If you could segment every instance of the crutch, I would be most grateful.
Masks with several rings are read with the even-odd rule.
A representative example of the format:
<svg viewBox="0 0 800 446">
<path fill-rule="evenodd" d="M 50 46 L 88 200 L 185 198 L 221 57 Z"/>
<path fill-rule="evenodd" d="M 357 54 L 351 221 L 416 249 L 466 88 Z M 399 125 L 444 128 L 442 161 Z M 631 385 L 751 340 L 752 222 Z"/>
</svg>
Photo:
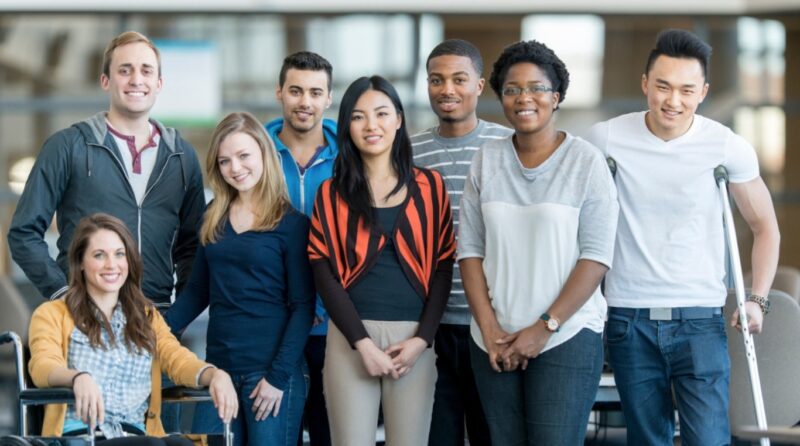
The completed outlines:
<svg viewBox="0 0 800 446">
<path fill-rule="evenodd" d="M 745 289 L 737 240 L 727 188 L 728 174 L 726 169 L 721 165 L 714 170 L 714 174 L 723 206 L 723 215 L 727 244 L 731 262 L 731 271 L 733 275 L 735 291 L 739 313 L 739 318 L 747 360 L 757 423 L 759 429 L 764 430 L 768 429 L 755 349 L 752 335 L 749 331 L 748 321 L 745 309 Z M 770 446 L 770 440 L 762 437 L 760 441 L 761 446 Z"/>
</svg>

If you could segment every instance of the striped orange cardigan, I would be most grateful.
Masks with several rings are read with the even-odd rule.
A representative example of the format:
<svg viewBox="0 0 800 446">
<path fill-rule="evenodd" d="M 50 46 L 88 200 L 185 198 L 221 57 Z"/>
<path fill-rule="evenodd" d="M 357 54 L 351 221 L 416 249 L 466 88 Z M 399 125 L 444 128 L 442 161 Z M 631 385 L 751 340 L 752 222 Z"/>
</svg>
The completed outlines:
<svg viewBox="0 0 800 446">
<path fill-rule="evenodd" d="M 438 268 L 445 266 L 451 276 L 455 250 L 455 242 L 449 198 L 441 175 L 436 171 L 414 167 L 415 180 L 409 187 L 402 214 L 391 236 L 396 247 L 401 267 L 412 285 L 421 296 L 429 297 Z M 354 216 L 329 179 L 322 184 L 317 192 L 309 238 L 309 256 L 316 273 L 321 263 L 328 264 L 344 291 L 349 288 L 373 266 L 388 238 L 376 226 L 367 226 L 363 219 Z M 327 301 L 325 293 L 318 285 L 318 293 Z M 445 294 L 449 294 L 449 282 Z M 335 313 L 330 313 L 335 322 Z M 337 327 L 342 328 L 338 322 Z"/>
</svg>

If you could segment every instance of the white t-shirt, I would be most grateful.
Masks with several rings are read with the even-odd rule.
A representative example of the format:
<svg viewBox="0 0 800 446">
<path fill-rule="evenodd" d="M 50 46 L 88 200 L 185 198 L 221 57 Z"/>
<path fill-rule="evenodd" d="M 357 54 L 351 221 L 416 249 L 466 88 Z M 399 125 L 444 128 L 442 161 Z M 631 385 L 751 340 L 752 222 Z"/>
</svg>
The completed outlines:
<svg viewBox="0 0 800 446">
<path fill-rule="evenodd" d="M 556 300 L 579 259 L 585 259 L 611 266 L 618 211 L 615 188 L 608 168 L 600 151 L 583 140 L 567 134 L 566 139 L 549 158 L 536 168 L 525 168 L 519 161 L 510 136 L 486 142 L 473 159 L 461 202 L 461 224 L 459 228 L 458 259 L 481 258 L 493 309 L 498 322 L 505 332 L 512 333 L 532 325 Z M 584 328 L 602 333 L 606 311 L 606 303 L 598 287 L 583 306 L 567 320 L 562 322 L 561 329 L 550 337 L 542 352 L 566 342 Z M 478 346 L 485 350 L 479 327 L 473 317 L 471 324 L 471 336 Z"/>
<path fill-rule="evenodd" d="M 721 307 L 726 299 L 724 232 L 721 203 L 713 172 L 718 165 L 727 167 L 730 183 L 743 183 L 759 177 L 757 157 L 752 146 L 728 128 L 712 120 L 696 115 L 690 129 L 683 135 L 671 141 L 664 141 L 650 132 L 645 123 L 645 111 L 620 116 L 597 124 L 591 128 L 587 139 L 617 162 L 616 180 L 620 211 L 614 258 L 615 265 L 606 276 L 606 296 L 610 306 L 633 308 L 676 307 Z"/>
</svg>

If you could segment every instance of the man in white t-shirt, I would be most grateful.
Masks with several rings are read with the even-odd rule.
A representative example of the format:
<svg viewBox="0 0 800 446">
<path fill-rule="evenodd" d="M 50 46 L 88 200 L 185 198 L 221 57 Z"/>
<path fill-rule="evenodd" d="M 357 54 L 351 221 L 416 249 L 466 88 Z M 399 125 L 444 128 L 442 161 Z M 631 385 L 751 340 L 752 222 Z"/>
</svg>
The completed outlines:
<svg viewBox="0 0 800 446">
<path fill-rule="evenodd" d="M 721 164 L 727 168 L 730 180 L 730 191 L 754 237 L 752 256 L 753 286 L 746 307 L 751 333 L 759 333 L 769 305 L 766 299 L 776 269 L 780 237 L 770 195 L 759 174 L 757 158 L 752 146 L 725 126 L 694 113 L 708 92 L 707 71 L 712 48 L 687 31 L 669 30 L 660 34 L 648 60 L 641 87 L 648 101 L 648 111 L 623 115 L 591 127 L 589 140 L 617 162 L 616 178 L 620 212 L 613 267 L 606 276 L 606 295 L 609 306 L 607 337 L 610 364 L 614 372 L 628 429 L 628 445 L 671 445 L 674 432 L 673 390 L 680 418 L 681 437 L 686 444 L 718 445 L 729 443 L 728 396 L 730 364 L 722 310 L 726 298 L 725 259 L 722 208 L 712 171 Z M 733 325 L 738 319 L 737 313 L 730 318 Z"/>
</svg>

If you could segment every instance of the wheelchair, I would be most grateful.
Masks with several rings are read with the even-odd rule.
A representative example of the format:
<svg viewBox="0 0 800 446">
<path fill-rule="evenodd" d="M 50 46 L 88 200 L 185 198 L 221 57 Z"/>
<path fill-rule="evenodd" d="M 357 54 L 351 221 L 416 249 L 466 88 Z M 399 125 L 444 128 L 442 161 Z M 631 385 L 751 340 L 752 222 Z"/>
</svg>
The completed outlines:
<svg viewBox="0 0 800 446">
<path fill-rule="evenodd" d="M 37 419 L 29 410 L 31 406 L 43 406 L 49 404 L 64 404 L 74 403 L 74 394 L 71 388 L 35 388 L 27 373 L 27 362 L 29 358 L 19 335 L 12 331 L 0 333 L 0 346 L 11 342 L 14 348 L 17 386 L 18 394 L 17 405 L 19 424 L 18 435 L 11 435 L 0 438 L 0 446 L 95 446 L 95 436 L 93 432 L 77 436 L 51 437 L 37 437 L 30 432 L 41 432 L 41 419 Z M 162 403 L 195 403 L 212 401 L 207 389 L 195 389 L 181 386 L 177 386 L 162 390 Z M 215 441 L 214 436 L 209 435 L 207 439 L 201 440 L 202 445 L 215 446 L 233 446 L 233 436 L 229 423 L 225 423 L 221 441 Z M 125 432 L 140 435 L 145 433 L 131 425 Z"/>
</svg>

